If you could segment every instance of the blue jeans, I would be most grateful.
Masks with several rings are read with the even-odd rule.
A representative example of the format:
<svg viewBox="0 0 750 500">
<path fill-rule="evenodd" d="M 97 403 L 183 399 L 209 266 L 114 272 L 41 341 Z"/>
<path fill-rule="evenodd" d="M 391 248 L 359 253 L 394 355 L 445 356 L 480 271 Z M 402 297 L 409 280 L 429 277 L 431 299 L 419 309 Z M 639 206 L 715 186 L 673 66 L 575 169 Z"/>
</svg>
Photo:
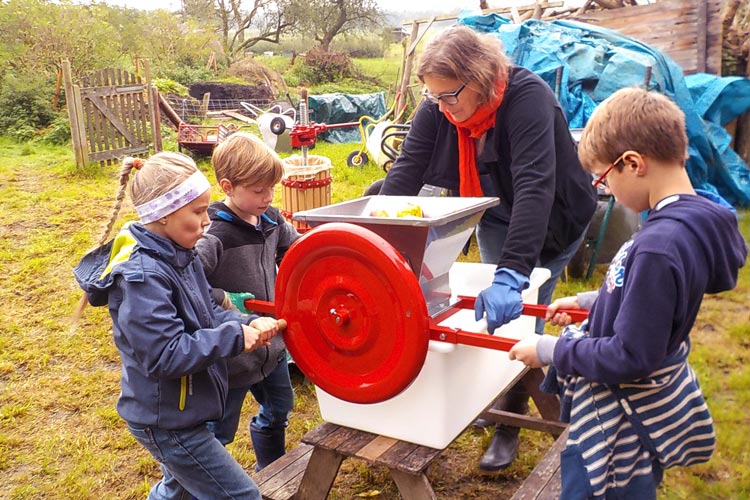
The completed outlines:
<svg viewBox="0 0 750 500">
<path fill-rule="evenodd" d="M 482 262 L 495 264 L 499 261 L 508 230 L 508 224 L 498 219 L 491 217 L 484 217 L 476 228 L 476 234 Z M 585 237 L 588 228 L 584 228 L 579 238 L 561 253 L 549 260 L 542 262 L 538 259 L 536 265 L 550 270 L 551 276 L 539 289 L 538 296 L 538 303 L 546 305 L 550 303 L 559 277 Z M 544 319 L 539 317 L 536 321 L 536 332 L 540 334 L 544 332 Z"/>
<path fill-rule="evenodd" d="M 163 478 L 150 490 L 148 500 L 189 500 L 194 497 L 206 500 L 261 500 L 260 491 L 252 479 L 215 437 L 205 424 L 190 429 L 168 430 L 152 427 L 145 427 L 128 423 L 128 428 L 134 437 L 161 465 Z"/>
<path fill-rule="evenodd" d="M 225 445 L 233 441 L 239 426 L 241 411 L 247 392 L 251 392 L 253 396 L 260 405 L 258 414 L 251 419 L 250 429 L 260 430 L 286 428 L 288 421 L 288 416 L 294 405 L 294 394 L 289 373 L 288 365 L 285 358 L 266 378 L 259 382 L 248 387 L 233 388 L 228 391 L 223 420 L 209 423 L 209 427 L 221 443 Z"/>
</svg>

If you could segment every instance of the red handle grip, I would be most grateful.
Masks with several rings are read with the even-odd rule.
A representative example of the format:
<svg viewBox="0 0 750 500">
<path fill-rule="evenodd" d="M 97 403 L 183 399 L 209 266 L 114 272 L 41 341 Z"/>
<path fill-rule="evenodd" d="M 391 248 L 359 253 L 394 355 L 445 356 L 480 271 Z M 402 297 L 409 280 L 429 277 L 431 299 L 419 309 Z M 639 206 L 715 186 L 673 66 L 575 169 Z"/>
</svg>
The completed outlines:
<svg viewBox="0 0 750 500">
<path fill-rule="evenodd" d="M 523 304 L 523 314 L 537 317 L 544 318 L 549 307 L 545 305 L 527 304 Z M 589 311 L 581 309 L 560 309 L 556 312 L 568 314 L 574 322 L 580 322 L 584 320 L 588 317 Z"/>
</svg>

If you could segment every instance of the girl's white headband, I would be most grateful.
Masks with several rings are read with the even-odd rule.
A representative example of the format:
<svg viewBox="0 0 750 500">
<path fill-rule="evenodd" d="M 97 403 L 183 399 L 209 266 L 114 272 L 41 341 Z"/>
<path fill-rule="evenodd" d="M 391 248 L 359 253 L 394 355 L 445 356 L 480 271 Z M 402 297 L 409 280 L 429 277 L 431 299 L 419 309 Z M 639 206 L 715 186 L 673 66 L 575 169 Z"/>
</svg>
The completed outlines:
<svg viewBox="0 0 750 500">
<path fill-rule="evenodd" d="M 201 171 L 197 171 L 182 183 L 166 193 L 150 201 L 136 207 L 136 210 L 143 224 L 147 224 L 158 220 L 174 212 L 188 204 L 210 189 L 210 183 Z"/>
</svg>

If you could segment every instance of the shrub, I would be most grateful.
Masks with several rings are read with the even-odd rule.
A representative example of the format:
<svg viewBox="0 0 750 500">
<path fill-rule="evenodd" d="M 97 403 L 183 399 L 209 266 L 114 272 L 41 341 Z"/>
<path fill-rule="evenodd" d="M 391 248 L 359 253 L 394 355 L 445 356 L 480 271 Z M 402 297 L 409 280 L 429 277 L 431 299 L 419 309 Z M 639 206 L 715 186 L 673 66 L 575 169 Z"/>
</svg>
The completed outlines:
<svg viewBox="0 0 750 500">
<path fill-rule="evenodd" d="M 172 80 L 180 84 L 188 86 L 194 82 L 212 80 L 217 76 L 209 69 L 201 68 L 196 68 L 184 65 L 176 65 L 169 68 L 164 69 L 159 76 L 163 78 Z"/>
<path fill-rule="evenodd" d="M 354 67 L 351 60 L 347 54 L 332 52 L 327 52 L 318 48 L 314 48 L 308 51 L 304 59 L 298 58 L 293 67 L 291 73 L 300 84 L 315 85 L 330 82 L 334 82 L 355 76 Z"/>
<path fill-rule="evenodd" d="M 41 141 L 48 144 L 61 145 L 67 144 L 71 139 L 71 135 L 70 122 L 67 116 L 58 115 L 54 120 L 49 128 L 45 130 L 41 136 Z"/>
<path fill-rule="evenodd" d="M 331 45 L 332 49 L 338 52 L 342 52 L 347 53 L 350 57 L 361 58 L 375 58 L 382 57 L 385 49 L 384 44 L 383 37 L 371 34 L 358 34 L 334 39 Z"/>
<path fill-rule="evenodd" d="M 157 78 L 152 81 L 154 86 L 158 89 L 160 93 L 167 94 L 172 94 L 185 97 L 189 96 L 188 88 L 185 86 L 173 80 L 168 79 L 164 78 Z"/>
<path fill-rule="evenodd" d="M 3 80 L 0 92 L 0 132 L 17 140 L 28 140 L 32 138 L 36 130 L 42 129 L 50 125 L 56 116 L 51 104 L 52 99 L 51 86 L 44 82 L 40 82 L 38 78 L 8 76 Z"/>
</svg>

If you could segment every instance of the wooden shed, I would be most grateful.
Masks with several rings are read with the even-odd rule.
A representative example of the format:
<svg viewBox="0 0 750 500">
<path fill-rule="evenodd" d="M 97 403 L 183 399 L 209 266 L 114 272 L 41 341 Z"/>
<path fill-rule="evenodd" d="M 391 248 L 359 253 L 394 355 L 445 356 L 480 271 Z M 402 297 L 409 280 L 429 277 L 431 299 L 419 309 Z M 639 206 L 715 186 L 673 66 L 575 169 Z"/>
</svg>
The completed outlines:
<svg viewBox="0 0 750 500">
<path fill-rule="evenodd" d="M 672 58 L 683 70 L 685 74 L 704 72 L 719 75 L 721 71 L 722 28 L 721 17 L 721 0 L 661 0 L 652 4 L 615 9 L 591 11 L 580 14 L 574 14 L 567 18 L 611 29 L 654 47 Z"/>
</svg>

